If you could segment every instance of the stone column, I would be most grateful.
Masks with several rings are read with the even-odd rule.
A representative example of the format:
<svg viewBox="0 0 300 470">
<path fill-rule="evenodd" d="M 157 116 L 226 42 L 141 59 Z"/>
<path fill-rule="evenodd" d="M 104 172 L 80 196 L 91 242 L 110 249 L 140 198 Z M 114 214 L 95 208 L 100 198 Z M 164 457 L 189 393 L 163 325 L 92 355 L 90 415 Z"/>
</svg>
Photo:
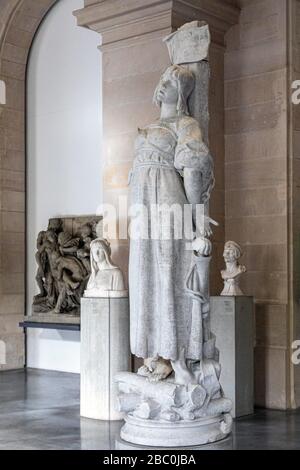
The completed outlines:
<svg viewBox="0 0 300 470">
<path fill-rule="evenodd" d="M 168 50 L 162 39 L 183 24 L 193 20 L 203 20 L 208 22 L 212 33 L 211 61 L 212 75 L 212 83 L 210 95 L 210 146 L 216 162 L 216 185 L 211 202 L 211 216 L 220 222 L 220 226 L 215 232 L 215 257 L 212 268 L 212 293 L 220 292 L 219 260 L 224 241 L 224 129 L 224 35 L 229 28 L 238 21 L 239 10 L 233 6 L 231 0 L 178 0 L 174 1 L 166 0 L 155 1 L 133 0 L 86 0 L 84 9 L 75 12 L 79 25 L 94 29 L 102 35 L 103 70 L 104 160 L 104 202 L 118 205 L 118 196 L 127 196 L 127 176 L 132 164 L 134 153 L 133 146 L 137 128 L 152 122 L 158 115 L 158 111 L 152 102 L 153 91 L 162 73 L 170 64 Z M 128 240 L 118 240 L 112 244 L 114 259 L 126 274 L 128 263 Z"/>
</svg>

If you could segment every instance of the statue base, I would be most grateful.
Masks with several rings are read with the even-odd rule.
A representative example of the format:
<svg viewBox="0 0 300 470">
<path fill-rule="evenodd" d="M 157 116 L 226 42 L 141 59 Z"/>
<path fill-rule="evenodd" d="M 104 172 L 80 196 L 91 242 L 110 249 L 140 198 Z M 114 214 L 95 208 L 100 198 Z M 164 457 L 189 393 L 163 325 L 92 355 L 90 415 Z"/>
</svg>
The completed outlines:
<svg viewBox="0 0 300 470">
<path fill-rule="evenodd" d="M 153 447 L 162 446 L 166 447 L 197 446 L 219 441 L 227 437 L 231 433 L 233 420 L 230 414 L 232 403 L 223 396 L 219 381 L 219 365 L 214 361 L 203 360 L 196 367 L 193 383 L 183 384 L 177 383 L 172 375 L 167 379 L 156 382 L 151 381 L 146 377 L 131 373 L 118 373 L 114 380 L 118 385 L 119 391 L 118 402 L 120 411 L 125 413 L 125 424 L 121 431 L 121 439 L 134 444 Z"/>
<path fill-rule="evenodd" d="M 137 451 L 143 451 L 148 450 L 152 451 L 153 449 L 158 450 L 166 451 L 171 449 L 177 451 L 182 450 L 186 451 L 188 450 L 195 451 L 228 450 L 234 450 L 233 438 L 232 434 L 227 437 L 221 440 L 211 443 L 202 445 L 194 446 L 193 445 L 172 447 L 164 447 L 162 443 L 158 446 L 152 447 L 154 446 L 147 445 L 147 446 L 131 443 L 120 438 L 116 438 L 114 442 L 114 450 L 128 450 L 136 452 Z"/>
<path fill-rule="evenodd" d="M 131 443 L 144 446 L 159 447 L 183 447 L 204 445 L 220 441 L 226 438 L 230 435 L 232 427 L 232 419 L 230 415 L 221 415 L 214 417 L 201 418 L 193 421 L 182 421 L 174 423 L 137 418 L 129 414 L 125 417 L 125 424 L 121 430 L 121 439 Z"/>
</svg>

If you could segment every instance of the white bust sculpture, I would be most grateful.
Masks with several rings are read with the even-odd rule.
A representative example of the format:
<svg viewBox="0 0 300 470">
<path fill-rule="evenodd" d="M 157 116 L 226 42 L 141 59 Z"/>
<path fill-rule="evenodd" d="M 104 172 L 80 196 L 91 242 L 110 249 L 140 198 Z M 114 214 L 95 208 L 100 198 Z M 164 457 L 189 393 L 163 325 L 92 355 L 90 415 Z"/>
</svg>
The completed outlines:
<svg viewBox="0 0 300 470">
<path fill-rule="evenodd" d="M 220 296 L 242 296 L 244 295 L 242 291 L 239 286 L 239 281 L 242 274 L 246 272 L 246 267 L 239 264 L 238 261 L 242 255 L 242 251 L 240 246 L 236 242 L 232 241 L 229 241 L 225 244 L 223 256 L 226 264 L 226 269 L 221 271 L 221 275 L 224 282 L 224 288 Z"/>
<path fill-rule="evenodd" d="M 111 250 L 109 242 L 107 240 L 98 238 L 91 243 L 90 251 L 91 261 L 91 275 L 87 285 L 87 288 L 83 297 L 127 297 L 128 293 L 126 289 L 122 272 L 118 267 L 114 265 L 111 259 Z"/>
</svg>

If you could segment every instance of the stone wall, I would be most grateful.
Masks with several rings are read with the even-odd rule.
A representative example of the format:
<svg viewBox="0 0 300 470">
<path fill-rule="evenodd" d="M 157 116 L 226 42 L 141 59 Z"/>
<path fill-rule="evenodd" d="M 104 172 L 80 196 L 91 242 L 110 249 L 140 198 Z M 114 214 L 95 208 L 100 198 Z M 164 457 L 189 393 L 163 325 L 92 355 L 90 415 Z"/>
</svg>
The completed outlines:
<svg viewBox="0 0 300 470">
<path fill-rule="evenodd" d="M 289 148 L 289 197 L 292 203 L 290 210 L 290 230 L 289 245 L 291 250 L 290 259 L 290 287 L 292 294 L 291 305 L 292 315 L 291 322 L 292 340 L 300 341 L 300 104 L 294 105 L 290 101 L 289 114 L 290 124 L 291 122 L 289 137 L 290 141 Z M 289 29 L 288 46 L 290 65 L 289 69 L 290 81 L 300 80 L 300 32 L 300 0 L 292 0 L 289 12 Z M 296 365 L 292 367 L 292 382 L 295 406 L 300 407 L 300 365 Z M 292 94 L 293 90 L 289 88 L 288 93 Z"/>
<path fill-rule="evenodd" d="M 239 24 L 233 27 L 227 35 L 227 51 L 225 57 L 226 154 L 225 159 L 226 211 L 226 239 L 233 239 L 241 244 L 245 250 L 244 262 L 249 270 L 242 280 L 242 287 L 246 294 L 255 296 L 256 304 L 255 392 L 257 405 L 284 409 L 291 405 L 290 384 L 290 346 L 289 325 L 290 321 L 289 290 L 288 197 L 287 74 L 287 2 L 282 0 L 260 0 L 255 2 L 245 2 L 241 12 Z"/>
</svg>

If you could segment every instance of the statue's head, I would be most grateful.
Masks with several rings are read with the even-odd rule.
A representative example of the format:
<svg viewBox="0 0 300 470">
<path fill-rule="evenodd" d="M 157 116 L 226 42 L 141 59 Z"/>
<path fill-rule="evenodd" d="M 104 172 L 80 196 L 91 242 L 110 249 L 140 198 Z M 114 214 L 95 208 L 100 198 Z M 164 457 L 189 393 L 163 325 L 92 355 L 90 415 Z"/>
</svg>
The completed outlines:
<svg viewBox="0 0 300 470">
<path fill-rule="evenodd" d="M 46 231 L 43 231 L 39 232 L 37 239 L 37 246 L 38 246 L 43 243 L 46 237 Z"/>
<path fill-rule="evenodd" d="M 243 255 L 241 247 L 235 242 L 233 241 L 229 241 L 225 243 L 224 252 L 223 254 L 225 262 L 232 262 L 236 261 Z"/>
<path fill-rule="evenodd" d="M 91 224 L 87 223 L 85 224 L 83 224 L 79 229 L 79 235 L 84 239 L 92 236 L 92 228 Z"/>
<path fill-rule="evenodd" d="M 55 244 L 57 243 L 57 235 L 55 231 L 53 230 L 47 230 L 46 234 L 45 235 L 46 238 L 48 242 Z"/>
<path fill-rule="evenodd" d="M 62 226 L 63 224 L 62 220 L 58 218 L 54 218 L 49 220 L 48 229 L 49 230 L 55 231 L 57 233 L 62 230 Z"/>
<path fill-rule="evenodd" d="M 189 114 L 188 105 L 188 100 L 195 87 L 195 75 L 186 67 L 178 65 L 172 65 L 163 74 L 155 91 L 153 101 L 160 107 L 162 103 L 171 104 L 176 104 L 178 114 Z"/>
<path fill-rule="evenodd" d="M 92 262 L 99 263 L 100 263 L 106 260 L 110 265 L 111 263 L 110 258 L 111 254 L 111 250 L 109 242 L 105 239 L 101 239 L 97 239 L 92 241 L 90 247 L 91 258 Z"/>
</svg>

